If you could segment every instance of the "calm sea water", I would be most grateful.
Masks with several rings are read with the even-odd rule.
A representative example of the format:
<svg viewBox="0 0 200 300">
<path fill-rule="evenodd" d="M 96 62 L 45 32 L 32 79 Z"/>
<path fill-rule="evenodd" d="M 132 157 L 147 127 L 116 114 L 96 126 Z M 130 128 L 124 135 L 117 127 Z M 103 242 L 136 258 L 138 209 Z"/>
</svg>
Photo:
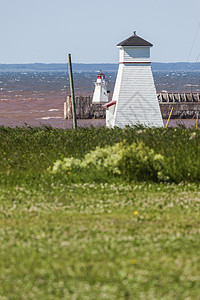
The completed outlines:
<svg viewBox="0 0 200 300">
<path fill-rule="evenodd" d="M 63 120 L 63 103 L 68 95 L 70 94 L 69 87 L 69 80 L 67 72 L 0 72 L 0 125 L 13 126 L 20 126 L 26 123 L 32 125 L 38 125 L 47 124 L 58 127 L 72 126 Z M 158 93 L 167 91 L 170 92 L 200 92 L 200 72 L 153 72 L 156 88 Z M 74 75 L 74 82 L 76 95 L 92 95 L 96 78 L 97 72 L 76 72 Z M 106 72 L 106 80 L 112 95 L 116 78 L 116 72 Z M 100 124 L 104 125 L 104 121 L 91 121 L 97 126 Z M 84 124 L 84 121 L 80 121 Z"/>
</svg>

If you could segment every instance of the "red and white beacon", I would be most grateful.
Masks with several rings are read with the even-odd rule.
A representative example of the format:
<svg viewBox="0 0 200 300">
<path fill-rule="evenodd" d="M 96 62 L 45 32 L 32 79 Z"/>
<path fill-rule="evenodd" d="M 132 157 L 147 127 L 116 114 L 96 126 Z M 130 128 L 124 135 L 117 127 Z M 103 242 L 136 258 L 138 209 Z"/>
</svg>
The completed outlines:
<svg viewBox="0 0 200 300">
<path fill-rule="evenodd" d="M 105 74 L 103 74 L 100 70 L 100 72 L 97 76 L 97 81 L 95 83 L 95 89 L 94 91 L 92 103 L 95 104 L 101 104 L 109 102 L 109 91 L 107 91 L 106 83 L 105 78 Z"/>
</svg>

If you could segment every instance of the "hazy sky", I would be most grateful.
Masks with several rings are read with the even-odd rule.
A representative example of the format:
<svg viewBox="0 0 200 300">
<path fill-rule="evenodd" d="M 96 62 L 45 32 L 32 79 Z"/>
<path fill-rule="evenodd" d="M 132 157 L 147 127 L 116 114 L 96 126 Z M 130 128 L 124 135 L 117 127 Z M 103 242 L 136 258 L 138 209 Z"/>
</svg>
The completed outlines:
<svg viewBox="0 0 200 300">
<path fill-rule="evenodd" d="M 151 53 L 152 61 L 166 62 L 179 61 L 187 61 L 195 34 L 200 20 L 200 0 L 126 0 L 122 1 L 112 0 L 71 0 L 0 0 L 0 27 L 1 31 L 0 56 L 0 63 L 67 62 L 67 53 L 71 53 L 73 62 L 94 63 L 118 62 L 118 51 L 116 44 L 129 37 L 135 29 L 138 35 L 146 39 L 154 44 Z M 190 61 L 196 61 L 200 51 L 200 27 L 190 59 Z"/>
</svg>

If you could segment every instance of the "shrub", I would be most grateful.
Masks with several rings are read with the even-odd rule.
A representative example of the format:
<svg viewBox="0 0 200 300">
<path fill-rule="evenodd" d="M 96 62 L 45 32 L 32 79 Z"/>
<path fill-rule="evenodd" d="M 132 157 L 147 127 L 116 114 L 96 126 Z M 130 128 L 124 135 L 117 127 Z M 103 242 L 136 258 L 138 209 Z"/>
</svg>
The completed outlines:
<svg viewBox="0 0 200 300">
<path fill-rule="evenodd" d="M 83 174 L 96 174 L 92 179 L 98 178 L 98 174 L 103 174 L 105 179 L 112 177 L 120 177 L 123 179 L 131 181 L 134 180 L 151 180 L 155 181 L 166 180 L 164 164 L 164 158 L 161 154 L 156 154 L 154 150 L 149 148 L 145 144 L 141 142 L 137 143 L 133 143 L 129 145 L 124 142 L 114 144 L 113 146 L 107 146 L 103 148 L 98 147 L 94 150 L 87 153 L 82 159 L 70 158 L 64 158 L 63 160 L 59 160 L 54 163 L 52 170 L 53 173 L 64 172 L 77 174 L 78 173 L 80 177 L 82 173 Z M 88 179 L 90 176 L 87 176 Z"/>
</svg>

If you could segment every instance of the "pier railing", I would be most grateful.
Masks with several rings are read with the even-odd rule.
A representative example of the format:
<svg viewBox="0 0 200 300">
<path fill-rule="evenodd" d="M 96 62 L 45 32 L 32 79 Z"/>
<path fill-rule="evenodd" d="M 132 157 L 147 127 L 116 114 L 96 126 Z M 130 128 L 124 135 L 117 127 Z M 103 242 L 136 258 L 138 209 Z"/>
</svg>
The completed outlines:
<svg viewBox="0 0 200 300">
<path fill-rule="evenodd" d="M 160 103 L 171 102 L 200 102 L 200 94 L 198 93 L 159 93 L 158 95 L 157 93 L 158 100 Z"/>
</svg>

